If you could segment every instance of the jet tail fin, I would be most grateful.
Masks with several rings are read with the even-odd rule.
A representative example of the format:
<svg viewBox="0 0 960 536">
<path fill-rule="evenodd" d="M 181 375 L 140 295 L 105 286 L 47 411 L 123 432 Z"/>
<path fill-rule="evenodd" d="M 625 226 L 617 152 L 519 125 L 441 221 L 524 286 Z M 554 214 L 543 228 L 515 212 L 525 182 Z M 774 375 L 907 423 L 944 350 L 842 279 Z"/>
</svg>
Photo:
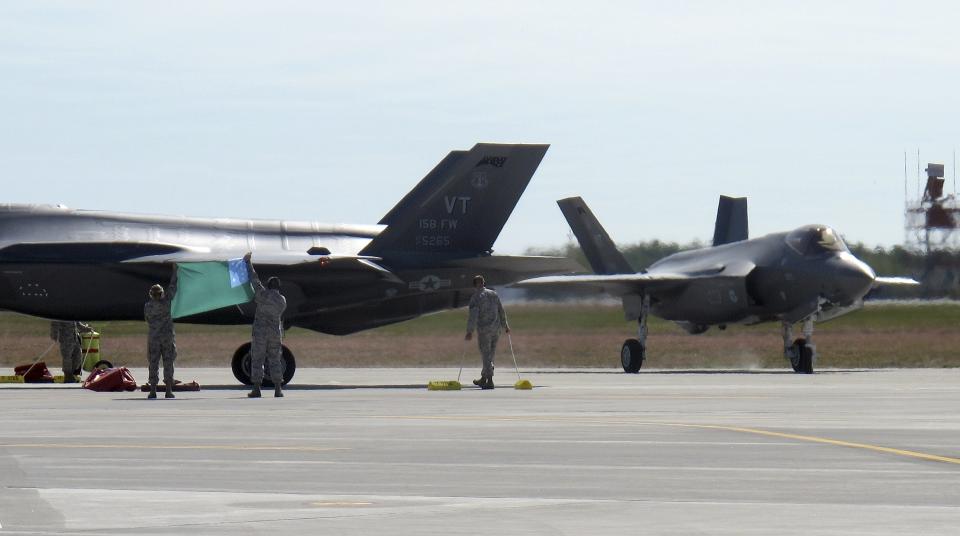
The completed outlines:
<svg viewBox="0 0 960 536">
<path fill-rule="evenodd" d="M 403 212 L 411 209 L 419 203 L 423 203 L 430 194 L 441 185 L 456 164 L 468 151 L 457 150 L 452 151 L 431 170 L 417 185 L 414 189 L 409 192 L 377 223 L 381 225 L 389 225 Z"/>
<path fill-rule="evenodd" d="M 635 272 L 627 260 L 617 248 L 612 240 L 581 197 L 571 197 L 557 201 L 560 208 L 578 241 L 591 267 L 596 274 L 631 274 Z"/>
<path fill-rule="evenodd" d="M 370 255 L 398 261 L 422 254 L 440 254 L 449 258 L 467 257 L 489 254 L 495 241 L 549 147 L 544 144 L 501 144 L 479 143 L 469 151 L 453 151 L 443 160 L 380 221 L 388 226 L 362 250 L 360 255 Z"/>
<path fill-rule="evenodd" d="M 737 198 L 721 195 L 719 201 L 713 241 L 713 246 L 721 245 L 748 239 L 748 222 L 747 197 L 741 197 Z"/>
</svg>

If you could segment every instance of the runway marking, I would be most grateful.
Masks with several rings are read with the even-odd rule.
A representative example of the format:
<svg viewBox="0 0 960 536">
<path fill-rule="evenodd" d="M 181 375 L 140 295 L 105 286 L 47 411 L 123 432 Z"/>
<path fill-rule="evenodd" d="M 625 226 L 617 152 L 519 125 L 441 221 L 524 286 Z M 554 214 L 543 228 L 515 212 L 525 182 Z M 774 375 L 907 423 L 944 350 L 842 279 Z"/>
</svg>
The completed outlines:
<svg viewBox="0 0 960 536">
<path fill-rule="evenodd" d="M 352 450 L 346 447 L 317 447 L 295 446 L 286 447 L 278 446 L 244 446 L 222 445 L 145 445 L 135 444 L 131 445 L 111 444 L 96 444 L 19 443 L 15 444 L 0 444 L 0 448 L 54 448 L 77 449 L 136 449 L 159 450 L 216 450 L 239 451 L 287 451 L 320 452 Z"/>
<path fill-rule="evenodd" d="M 483 420 L 555 422 L 559 421 L 578 422 L 589 424 L 604 424 L 637 425 L 704 429 L 728 431 L 838 446 L 872 451 L 931 461 L 960 465 L 960 458 L 932 454 L 914 451 L 807 435 L 795 434 L 743 427 L 705 424 L 659 422 L 655 421 L 633 421 L 618 419 L 596 419 L 580 417 L 479 416 L 388 416 L 383 418 L 420 420 Z"/>
<path fill-rule="evenodd" d="M 896 448 L 832 439 L 828 438 L 747 428 L 715 425 L 702 425 L 673 423 L 669 424 L 663 423 L 668 426 L 689 427 L 704 429 L 715 429 L 738 432 L 818 443 L 861 449 L 892 454 L 926 460 L 960 465 L 960 458 L 949 457 Z"/>
</svg>

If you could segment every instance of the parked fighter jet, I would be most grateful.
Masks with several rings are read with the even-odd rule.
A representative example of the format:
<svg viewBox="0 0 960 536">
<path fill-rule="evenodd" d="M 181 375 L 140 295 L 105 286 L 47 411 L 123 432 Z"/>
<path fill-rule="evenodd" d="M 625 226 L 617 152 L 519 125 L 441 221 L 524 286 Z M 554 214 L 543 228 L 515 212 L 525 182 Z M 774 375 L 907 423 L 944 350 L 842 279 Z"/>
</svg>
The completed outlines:
<svg viewBox="0 0 960 536">
<path fill-rule="evenodd" d="M 71 320 L 141 320 L 149 286 L 169 281 L 174 263 L 232 259 L 251 251 L 260 277 L 279 276 L 288 304 L 284 319 L 285 327 L 297 326 L 325 333 L 341 335 L 410 319 L 423 314 L 466 305 L 472 293 L 472 276 L 481 272 L 494 284 L 505 284 L 533 276 L 574 271 L 577 265 L 564 258 L 493 256 L 491 247 L 546 152 L 548 145 L 483 143 L 467 151 L 452 151 L 376 225 L 330 225 L 308 222 L 183 218 L 68 209 L 60 206 L 0 205 L 0 308 L 42 317 Z M 189 323 L 232 324 L 251 323 L 254 311 L 253 303 L 213 311 L 178 320 Z M 250 383 L 249 342 L 235 352 L 232 363 L 235 376 L 243 383 Z M 295 369 L 295 356 L 284 346 L 284 381 L 291 380 Z"/>
<path fill-rule="evenodd" d="M 807 225 L 791 231 L 748 240 L 747 199 L 721 196 L 712 247 L 682 252 L 666 257 L 638 274 L 634 271 L 582 199 L 578 197 L 557 201 L 595 274 L 539 277 L 521 282 L 515 286 L 529 288 L 578 288 L 621 296 L 626 319 L 638 321 L 638 337 L 624 341 L 621 350 L 621 362 L 625 372 L 639 372 L 646 355 L 647 321 L 649 313 L 673 321 L 692 334 L 704 333 L 711 325 L 724 330 L 729 323 L 751 324 L 769 321 L 781 321 L 785 355 L 796 373 L 812 373 L 817 352 L 812 341 L 814 322 L 828 320 L 863 307 L 862 297 L 874 286 L 882 284 L 918 284 L 911 279 L 878 277 L 870 267 L 852 255 L 837 232 L 825 225 Z M 792 329 L 796 322 L 802 322 L 803 337 L 793 340 Z"/>
</svg>

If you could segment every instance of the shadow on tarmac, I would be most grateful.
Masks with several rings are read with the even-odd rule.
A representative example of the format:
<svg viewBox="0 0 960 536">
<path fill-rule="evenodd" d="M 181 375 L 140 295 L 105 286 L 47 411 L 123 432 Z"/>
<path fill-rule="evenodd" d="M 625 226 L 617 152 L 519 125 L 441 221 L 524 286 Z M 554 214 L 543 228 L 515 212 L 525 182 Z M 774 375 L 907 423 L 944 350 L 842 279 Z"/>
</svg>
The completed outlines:
<svg viewBox="0 0 960 536">
<path fill-rule="evenodd" d="M 326 384 L 301 384 L 295 383 L 284 386 L 283 391 L 331 390 L 380 389 L 410 389 L 425 390 L 428 383 L 408 384 L 380 384 L 374 385 Z M 229 385 L 205 385 L 201 386 L 201 391 L 206 390 L 232 390 L 249 391 L 251 386 L 239 384 L 231 384 Z M 269 394 L 272 398 L 273 387 L 264 385 L 262 388 L 265 396 Z"/>
<path fill-rule="evenodd" d="M 798 375 L 790 369 L 654 369 L 640 371 L 634 375 L 640 377 L 647 375 Z M 297 391 L 377 390 L 421 390 L 427 387 L 427 383 L 405 384 L 308 384 L 294 383 L 284 386 L 284 390 Z M 529 369 L 521 371 L 521 375 L 622 375 L 627 374 L 619 369 L 601 370 L 545 370 Z M 82 389 L 78 386 L 65 386 L 61 384 L 43 383 L 34 384 L 10 384 L 9 389 L 25 390 Z M 828 369 L 816 371 L 814 375 L 834 375 L 845 374 L 878 373 L 894 369 Z M 248 391 L 251 386 L 237 384 L 216 384 L 202 385 L 200 391 Z M 264 385 L 265 393 L 272 390 L 272 386 Z M 464 390 L 476 389 L 472 386 L 464 384 Z M 192 392 L 176 390 L 177 393 L 187 393 Z M 4 385 L 0 383 L 0 390 L 4 390 Z"/>
<path fill-rule="evenodd" d="M 653 370 L 642 370 L 634 375 L 636 376 L 651 375 L 706 375 L 729 374 L 756 375 L 798 375 L 790 369 L 655 369 Z M 628 374 L 619 369 L 607 370 L 588 370 L 584 371 L 572 370 L 534 370 L 521 371 L 525 374 L 548 375 L 553 374 L 610 374 L 619 375 Z M 881 372 L 886 369 L 829 369 L 825 370 L 817 370 L 813 375 L 822 375 Z"/>
</svg>

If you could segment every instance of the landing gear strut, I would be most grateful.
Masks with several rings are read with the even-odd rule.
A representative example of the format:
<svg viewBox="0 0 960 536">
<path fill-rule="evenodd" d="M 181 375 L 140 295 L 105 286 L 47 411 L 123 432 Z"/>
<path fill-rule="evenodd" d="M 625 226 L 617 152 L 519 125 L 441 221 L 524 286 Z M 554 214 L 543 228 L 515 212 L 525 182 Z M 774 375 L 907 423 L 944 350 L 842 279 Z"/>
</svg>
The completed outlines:
<svg viewBox="0 0 960 536">
<path fill-rule="evenodd" d="M 648 331 L 647 324 L 647 320 L 650 307 L 650 299 L 648 295 L 643 295 L 640 314 L 638 320 L 638 335 L 636 339 L 628 339 L 623 343 L 620 354 L 622 367 L 626 373 L 638 373 L 645 359 L 645 354 L 646 340 Z"/>
<path fill-rule="evenodd" d="M 251 374 L 251 359 L 250 355 L 251 343 L 245 343 L 239 347 L 233 355 L 232 364 L 232 370 L 234 375 L 237 380 L 246 385 L 252 385 Z M 286 346 L 282 346 L 281 363 L 283 382 L 284 386 L 292 380 L 296 370 L 296 364 L 294 355 Z M 269 373 L 268 364 L 264 362 L 265 368 L 265 373 L 263 379 L 263 385 L 268 387 L 273 386 Z"/>
<path fill-rule="evenodd" d="M 814 371 L 813 364 L 816 358 L 816 348 L 812 341 L 813 331 L 813 320 L 812 316 L 804 320 L 803 325 L 803 337 L 798 338 L 791 343 L 792 336 L 792 323 L 785 321 L 783 323 L 783 331 L 784 351 L 785 357 L 789 359 L 794 372 L 801 374 L 812 374 Z"/>
</svg>

